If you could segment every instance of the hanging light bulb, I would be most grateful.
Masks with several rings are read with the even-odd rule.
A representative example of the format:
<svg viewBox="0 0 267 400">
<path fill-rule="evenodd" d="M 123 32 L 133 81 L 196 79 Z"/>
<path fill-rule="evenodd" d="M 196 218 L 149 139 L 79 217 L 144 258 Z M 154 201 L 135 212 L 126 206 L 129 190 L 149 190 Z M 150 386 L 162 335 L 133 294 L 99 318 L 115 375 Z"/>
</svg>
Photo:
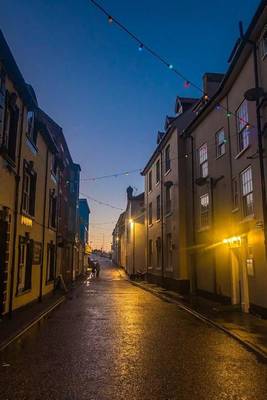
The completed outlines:
<svg viewBox="0 0 267 400">
<path fill-rule="evenodd" d="M 209 100 L 209 97 L 206 93 L 204 96 L 204 100 L 206 101 Z"/>
<path fill-rule="evenodd" d="M 141 42 L 139 45 L 138 51 L 139 50 L 141 52 L 143 50 L 144 46 Z"/>
<path fill-rule="evenodd" d="M 230 118 L 232 114 L 232 113 L 228 111 L 226 115 L 227 115 L 228 118 Z"/>
<path fill-rule="evenodd" d="M 173 65 L 171 64 L 169 64 L 168 67 L 169 69 L 173 69 Z"/>
<path fill-rule="evenodd" d="M 113 20 L 112 16 L 108 16 L 108 22 L 111 23 L 113 22 Z"/>
<path fill-rule="evenodd" d="M 216 110 L 221 110 L 221 105 L 218 103 L 216 106 Z"/>
<path fill-rule="evenodd" d="M 184 86 L 186 89 L 190 87 L 190 81 L 185 81 L 184 84 Z"/>
<path fill-rule="evenodd" d="M 249 123 L 246 123 L 246 129 L 249 129 L 251 126 Z"/>
</svg>

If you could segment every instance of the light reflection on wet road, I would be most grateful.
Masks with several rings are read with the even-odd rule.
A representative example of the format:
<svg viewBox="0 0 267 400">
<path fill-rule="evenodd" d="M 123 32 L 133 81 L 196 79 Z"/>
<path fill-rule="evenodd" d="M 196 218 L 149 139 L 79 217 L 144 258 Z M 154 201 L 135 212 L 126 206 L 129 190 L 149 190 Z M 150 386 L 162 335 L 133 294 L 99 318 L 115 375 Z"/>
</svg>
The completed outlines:
<svg viewBox="0 0 267 400">
<path fill-rule="evenodd" d="M 130 284 L 119 270 L 111 267 L 108 260 L 102 268 L 100 279 L 86 282 L 74 292 L 72 299 L 68 300 L 47 319 L 34 328 L 19 341 L 0 354 L 0 400 L 104 400 L 108 399 L 187 400 L 267 400 L 267 366 L 231 338 L 178 309 L 175 304 L 165 302 L 150 294 Z"/>
</svg>

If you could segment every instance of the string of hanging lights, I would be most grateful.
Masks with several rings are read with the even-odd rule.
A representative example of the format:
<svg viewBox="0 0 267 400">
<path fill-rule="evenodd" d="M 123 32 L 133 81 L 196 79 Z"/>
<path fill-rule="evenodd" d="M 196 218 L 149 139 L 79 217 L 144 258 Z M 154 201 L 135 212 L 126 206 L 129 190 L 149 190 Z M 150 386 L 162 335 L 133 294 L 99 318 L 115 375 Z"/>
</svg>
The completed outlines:
<svg viewBox="0 0 267 400">
<path fill-rule="evenodd" d="M 175 67 L 175 66 L 149 46 L 142 40 L 132 32 L 123 24 L 115 17 L 110 14 L 104 7 L 95 0 L 90 0 L 90 2 L 106 16 L 108 20 L 109 24 L 115 24 L 123 31 L 132 39 L 137 43 L 139 52 L 145 50 L 149 53 L 156 59 L 163 64 L 180 78 L 184 82 L 183 86 L 187 89 L 192 87 L 198 90 L 207 104 L 210 98 L 206 92 L 198 85 L 189 79 Z M 225 111 L 225 115 L 228 119 L 229 117 L 234 116 L 247 126 L 248 128 L 253 126 L 239 116 L 238 116 L 236 112 L 232 112 L 220 102 L 215 105 L 216 110 L 221 110 Z"/>
</svg>

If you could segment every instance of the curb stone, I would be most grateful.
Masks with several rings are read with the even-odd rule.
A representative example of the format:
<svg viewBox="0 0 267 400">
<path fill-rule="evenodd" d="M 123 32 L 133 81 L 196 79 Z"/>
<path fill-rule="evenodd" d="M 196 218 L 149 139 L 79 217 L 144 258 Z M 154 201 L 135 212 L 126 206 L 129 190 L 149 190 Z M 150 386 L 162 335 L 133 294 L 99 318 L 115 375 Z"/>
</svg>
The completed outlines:
<svg viewBox="0 0 267 400">
<path fill-rule="evenodd" d="M 140 283 L 129 280 L 131 284 L 144 290 L 152 294 L 161 299 L 175 304 L 181 309 L 189 313 L 196 318 L 220 330 L 237 341 L 242 345 L 248 350 L 252 352 L 263 360 L 267 363 L 267 352 L 259 346 L 256 345 L 247 340 L 244 339 L 239 335 L 228 329 L 221 324 L 216 322 L 202 314 L 185 305 L 181 303 L 176 299 L 172 296 L 168 296 L 168 292 L 160 293 L 150 287 L 146 287 Z"/>
<path fill-rule="evenodd" d="M 0 343 L 0 352 L 1 352 L 14 342 L 16 341 L 22 336 L 37 323 L 47 316 L 48 315 L 66 300 L 66 295 L 61 296 L 57 301 L 36 317 L 34 318 L 20 329 L 16 331 L 16 333 L 8 339 L 7 340 Z"/>
</svg>

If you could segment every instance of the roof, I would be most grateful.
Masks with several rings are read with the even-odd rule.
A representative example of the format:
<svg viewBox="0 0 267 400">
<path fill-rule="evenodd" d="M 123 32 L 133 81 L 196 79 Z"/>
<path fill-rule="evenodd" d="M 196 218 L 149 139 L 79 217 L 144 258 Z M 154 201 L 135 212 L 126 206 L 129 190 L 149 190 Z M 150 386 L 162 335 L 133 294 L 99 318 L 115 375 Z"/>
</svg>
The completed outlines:
<svg viewBox="0 0 267 400">
<path fill-rule="evenodd" d="M 23 100 L 29 109 L 35 109 L 36 105 L 34 98 L 28 86 L 25 81 L 21 72 L 6 41 L 4 35 L 0 29 L 0 60 L 4 67 L 5 71 L 9 77 L 12 81 L 16 89 Z"/>
<path fill-rule="evenodd" d="M 141 175 L 145 175 L 153 163 L 160 153 L 163 147 L 169 139 L 174 130 L 177 129 L 178 133 L 178 134 L 182 134 L 184 130 L 189 123 L 195 118 L 195 113 L 194 115 L 193 110 L 194 104 L 199 100 L 197 99 L 191 99 L 181 98 L 180 100 L 181 102 L 182 107 L 183 106 L 184 100 L 189 100 L 191 105 L 191 107 L 186 109 L 187 110 L 183 112 L 175 117 L 172 122 L 169 126 L 162 139 L 158 144 L 155 150 L 141 173 Z"/>
<path fill-rule="evenodd" d="M 216 103 L 217 103 L 224 97 L 231 87 L 232 82 L 230 81 L 234 79 L 234 73 L 238 66 L 238 64 L 244 65 L 244 64 L 251 53 L 254 47 L 248 42 L 256 39 L 259 34 L 260 28 L 261 30 L 266 23 L 267 13 L 267 0 L 262 0 L 259 5 L 243 38 L 236 42 L 233 50 L 229 59 L 230 63 L 229 67 L 217 91 L 207 103 L 203 106 L 194 120 L 190 123 L 186 129 L 186 134 L 190 134 L 195 127 L 200 123 L 207 113 L 209 113 Z M 256 25 L 261 25 L 262 23 L 262 28 Z"/>
<path fill-rule="evenodd" d="M 137 201 L 144 200 L 144 196 L 145 196 L 144 192 L 141 193 L 137 195 L 132 197 L 130 200 L 130 201 L 134 200 L 132 201 Z"/>
</svg>

